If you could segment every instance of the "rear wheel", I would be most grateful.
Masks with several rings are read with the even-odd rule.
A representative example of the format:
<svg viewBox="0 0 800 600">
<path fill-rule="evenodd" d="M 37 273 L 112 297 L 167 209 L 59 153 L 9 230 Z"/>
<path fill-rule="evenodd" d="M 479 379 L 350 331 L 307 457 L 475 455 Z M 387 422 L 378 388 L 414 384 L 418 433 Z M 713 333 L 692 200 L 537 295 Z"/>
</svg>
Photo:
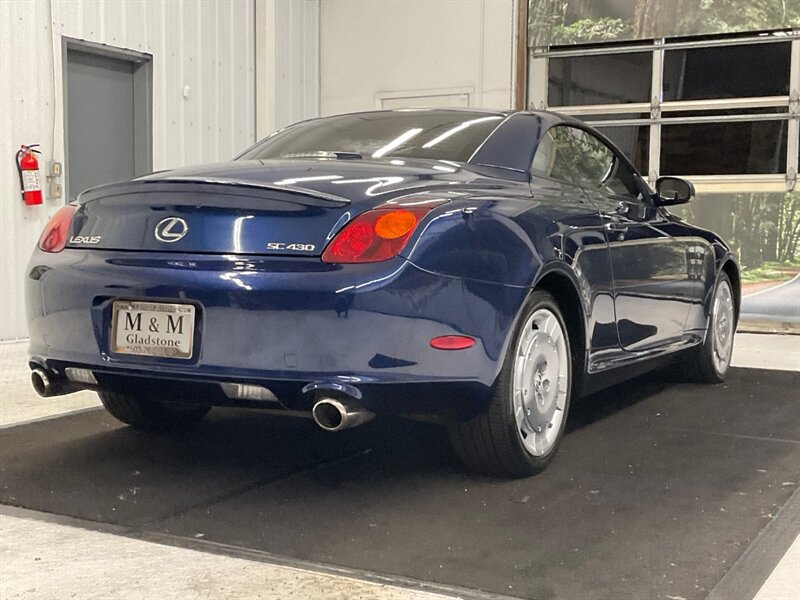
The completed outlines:
<svg viewBox="0 0 800 600">
<path fill-rule="evenodd" d="M 570 346 L 566 328 L 559 308 L 552 296 L 545 291 L 534 291 L 527 303 L 520 324 L 510 346 L 489 407 L 485 412 L 469 421 L 451 424 L 449 430 L 451 441 L 457 453 L 469 469 L 483 474 L 518 477 L 530 476 L 544 469 L 554 456 L 564 432 L 569 404 L 572 378 Z"/>
<path fill-rule="evenodd" d="M 210 406 L 169 403 L 143 397 L 111 391 L 102 391 L 97 393 L 103 405 L 109 413 L 117 419 L 137 429 L 148 431 L 165 431 L 184 428 L 194 424 L 202 419 L 210 411 Z"/>
<path fill-rule="evenodd" d="M 686 360 L 689 378 L 694 381 L 702 383 L 719 383 L 724 380 L 730 365 L 733 349 L 734 336 L 737 322 L 734 297 L 730 280 L 726 273 L 722 272 L 718 278 L 715 286 L 704 343 L 690 350 Z"/>
</svg>

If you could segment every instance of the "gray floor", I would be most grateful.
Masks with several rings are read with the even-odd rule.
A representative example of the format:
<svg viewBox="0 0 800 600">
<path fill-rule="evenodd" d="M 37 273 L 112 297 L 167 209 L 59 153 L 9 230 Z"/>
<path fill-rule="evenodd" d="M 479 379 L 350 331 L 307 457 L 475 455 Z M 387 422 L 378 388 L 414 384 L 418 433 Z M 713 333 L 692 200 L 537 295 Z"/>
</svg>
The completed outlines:
<svg viewBox="0 0 800 600">
<path fill-rule="evenodd" d="M 152 597 L 156 595 L 163 597 L 214 597 L 216 591 L 222 589 L 228 590 L 235 597 L 254 597 L 257 592 L 263 597 L 324 597 L 328 598 L 349 597 L 418 597 L 421 592 L 400 590 L 317 573 L 307 573 L 270 565 L 265 565 L 228 557 L 222 558 L 213 557 L 230 568 L 208 571 L 207 555 L 203 554 L 198 555 L 189 550 L 156 546 L 149 550 L 144 550 L 150 546 L 147 542 L 126 539 L 104 533 L 89 532 L 62 525 L 28 521 L 17 514 L 16 516 L 3 516 L 0 520 L 3 535 L 0 539 L 0 557 L 3 567 L 1 597 L 52 597 L 54 590 L 64 592 L 65 586 L 71 586 L 79 597 L 110 597 L 116 589 L 117 597 Z M 334 460 L 333 467 L 329 466 L 322 470 L 312 471 L 312 476 L 309 481 L 306 476 L 276 481 L 278 488 L 273 487 L 267 496 L 259 495 L 260 486 L 253 487 L 251 492 L 241 490 L 234 496 L 243 496 L 238 503 L 232 498 L 220 497 L 218 503 L 204 508 L 198 507 L 197 512 L 208 511 L 212 513 L 210 520 L 198 521 L 197 515 L 191 516 L 192 511 L 183 511 L 184 515 L 179 519 L 167 517 L 170 533 L 201 541 L 209 539 L 217 539 L 229 544 L 237 539 L 223 539 L 221 535 L 236 536 L 247 542 L 248 537 L 252 538 L 252 527 L 246 528 L 248 515 L 251 522 L 263 521 L 266 516 L 259 511 L 267 511 L 267 517 L 274 518 L 283 514 L 287 525 L 298 518 L 292 516 L 292 510 L 308 509 L 309 494 L 314 490 L 328 490 L 323 493 L 332 500 L 339 496 L 346 500 L 344 506 L 352 506 L 367 499 L 361 500 L 364 482 L 354 479 L 350 470 L 354 466 L 346 461 L 337 467 Z M 132 448 L 134 449 L 141 443 L 126 434 L 120 439 L 117 426 L 112 423 L 97 419 L 98 414 L 81 414 L 63 418 L 58 421 L 62 426 L 58 428 L 57 435 L 47 434 L 46 442 L 38 444 L 39 452 L 47 452 L 52 449 L 64 459 L 61 465 L 54 467 L 58 470 L 74 468 L 70 463 L 70 456 L 89 438 L 94 448 L 113 452 L 104 460 L 92 459 L 89 463 L 78 461 L 85 476 L 87 467 L 94 468 L 108 468 L 109 472 L 96 480 L 107 478 L 114 481 L 114 468 L 125 464 L 123 456 Z M 101 512 L 95 517 L 101 521 L 123 523 L 130 527 L 132 518 L 147 522 L 148 513 L 151 519 L 156 515 L 147 509 L 147 502 L 154 502 L 159 505 L 164 505 L 159 499 L 146 496 L 154 490 L 161 491 L 171 498 L 180 497 L 180 493 L 171 493 L 172 485 L 176 484 L 175 471 L 169 466 L 161 475 L 149 473 L 145 476 L 152 478 L 135 494 L 145 494 L 137 498 L 119 499 L 109 502 L 101 496 L 109 490 L 102 488 L 90 491 L 79 504 L 90 511 Z M 681 415 L 671 414 L 678 405 L 673 405 L 675 401 L 657 403 L 661 415 L 647 417 L 648 411 L 652 412 L 646 399 L 616 413 L 597 419 L 591 413 L 583 415 L 589 419 L 588 426 L 577 426 L 568 437 L 564 447 L 566 459 L 559 458 L 561 464 L 580 457 L 582 448 L 587 445 L 587 437 L 596 439 L 594 443 L 602 443 L 604 438 L 614 435 L 615 421 L 624 426 L 637 419 L 644 417 L 659 421 L 666 416 L 668 423 L 673 423 L 672 419 Z M 743 355 L 754 366 L 781 366 L 795 371 L 800 365 L 800 338 L 787 338 L 783 336 L 738 336 L 737 341 L 737 364 L 744 362 Z M 431 454 L 425 448 L 438 448 L 436 439 L 425 438 L 425 431 L 423 427 L 423 437 L 405 443 L 401 442 L 399 449 L 411 458 L 405 461 L 395 457 L 384 457 L 376 460 L 356 454 L 356 458 L 349 460 L 362 461 L 382 469 L 390 468 L 388 479 L 384 475 L 382 481 L 408 483 L 407 475 L 398 479 L 397 472 L 404 473 L 409 469 L 419 472 L 419 465 L 413 461 L 422 459 L 430 471 Z M 189 475 L 195 475 L 194 479 L 202 479 L 205 469 L 209 462 L 215 462 L 211 469 L 222 467 L 236 467 L 252 474 L 254 467 L 241 464 L 241 459 L 246 455 L 249 461 L 251 452 L 236 455 L 236 451 L 227 450 L 220 454 L 219 446 L 229 446 L 233 443 L 242 444 L 240 429 L 236 438 L 231 442 L 225 442 L 225 437 L 208 453 L 200 458 L 204 465 L 199 472 L 196 464 L 191 467 Z M 483 502 L 484 507 L 493 505 L 504 496 L 507 490 L 502 485 L 497 489 L 498 484 L 477 481 L 471 484 L 468 479 L 464 484 L 466 489 L 471 489 L 458 504 L 468 503 L 462 509 L 462 514 L 476 516 L 482 521 L 485 517 L 481 517 L 480 506 L 468 504 L 472 500 Z M 411 502 L 420 494 L 414 494 L 414 488 L 404 489 L 402 485 L 387 496 L 396 499 L 388 506 L 381 503 L 380 497 L 369 499 L 367 506 L 372 505 L 381 510 L 375 510 L 375 524 L 379 531 L 385 530 L 385 519 L 396 519 L 403 514 L 401 504 Z M 760 597 L 767 598 L 778 598 L 784 593 L 788 593 L 790 597 L 796 597 L 796 591 L 800 589 L 800 583 L 792 580 L 791 560 L 797 560 L 795 555 L 789 554 L 783 564 L 790 564 L 789 569 L 778 567 L 774 578 L 767 581 Z M 508 512 L 509 518 L 515 514 L 525 514 L 533 504 L 531 500 L 539 493 L 558 494 L 564 484 L 570 485 L 567 481 L 559 479 L 559 472 L 556 468 L 550 476 L 550 483 L 537 478 L 533 481 L 541 481 L 532 490 L 517 499 L 521 502 L 511 504 Z M 758 444 L 755 440 L 745 441 L 747 436 L 754 437 L 773 435 L 777 431 L 774 427 L 785 427 L 787 419 L 785 414 L 779 421 L 761 432 L 758 425 L 749 425 L 750 430 L 734 440 L 722 435 L 720 450 L 728 443 L 727 454 L 734 450 L 734 455 L 739 456 L 738 445 L 742 450 L 751 443 Z M 707 521 L 712 524 L 719 523 L 718 529 L 729 538 L 737 538 L 732 530 L 726 530 L 724 525 L 732 515 L 724 512 L 731 510 L 745 510 L 741 515 L 737 515 L 736 522 L 753 518 L 747 516 L 746 501 L 739 506 L 735 503 L 731 506 L 719 505 L 721 509 L 718 514 L 702 513 L 698 515 L 700 527 Z M 624 495 L 616 499 L 598 484 L 593 486 L 585 481 L 590 487 L 585 491 L 588 504 L 586 510 L 603 510 L 603 502 L 607 503 L 606 508 L 625 505 Z M 432 485 L 439 488 L 439 495 L 444 493 L 442 505 L 448 506 L 446 488 L 453 479 L 452 473 L 460 472 L 454 466 L 445 460 L 439 466 L 434 468 L 435 473 L 427 481 L 423 489 L 430 490 Z M 183 563 L 183 568 L 178 570 L 176 577 L 168 580 L 158 579 L 148 576 L 159 563 L 150 561 L 151 556 L 160 556 L 166 565 L 171 560 Z M 11 390 L 4 381 L 2 398 L 0 408 L 5 416 L 9 418 L 8 412 L 15 412 L 17 421 L 24 412 L 24 403 L 18 399 L 8 403 L 9 396 L 6 392 Z M 470 571 L 477 570 L 491 566 L 493 561 L 477 558 L 459 567 L 467 571 L 458 575 L 456 583 L 475 584 L 470 579 Z M 85 558 L 77 562 L 71 557 L 66 559 L 63 552 L 56 551 L 64 548 L 64 544 L 79 543 L 86 546 Z M 783 486 L 787 481 L 775 481 L 776 488 L 767 488 L 761 491 L 776 499 L 766 503 L 780 505 L 780 498 L 785 498 L 791 486 Z M 658 576 L 670 577 L 669 568 L 651 568 L 647 570 L 647 565 L 641 564 L 638 569 L 633 568 L 630 577 L 634 579 L 646 571 L 650 577 L 658 571 Z M 440 572 L 446 568 L 452 570 L 454 565 L 437 565 L 432 563 L 421 566 L 432 571 L 429 576 L 432 579 L 442 578 Z M 716 553 L 716 557 L 726 560 L 725 556 L 735 557 L 742 553 L 743 548 L 727 547 Z M 309 518 L 327 514 L 325 508 L 314 502 L 311 510 L 305 510 Z M 696 427 L 698 423 L 714 414 L 701 411 L 692 422 L 685 424 L 687 428 Z M 65 495 L 63 491 L 59 492 L 58 477 L 52 477 L 50 489 L 62 501 Z M 637 456 L 637 461 L 641 461 L 642 456 L 653 455 L 653 448 L 635 450 L 632 445 L 629 449 Z M 180 462 L 164 453 L 165 449 L 157 445 L 153 450 L 156 454 L 162 453 L 168 464 L 175 465 Z M 369 556 L 379 566 L 389 567 L 391 563 L 391 557 Z M 648 519 L 661 519 L 656 512 L 645 510 L 641 525 L 646 528 Z M 15 462 L 4 460 L 4 487 L 9 478 L 9 468 L 14 471 Z M 39 508 L 53 508 L 52 501 L 47 498 L 47 490 L 41 487 L 43 502 Z M 603 581 L 604 560 L 602 551 L 598 556 L 598 580 Z M 684 542 L 680 542 L 681 537 L 675 538 L 679 548 L 684 543 L 691 547 L 699 547 L 703 544 L 693 543 L 691 533 Z M 54 465 L 59 461 L 39 455 L 38 461 L 31 464 Z M 413 548 L 415 554 L 430 556 L 430 548 L 423 544 L 418 548 Z M 30 428 L 24 428 L 33 431 L 53 431 L 47 422 Z M 650 440 L 661 445 L 661 451 L 667 451 L 668 438 Z M 706 450 L 695 456 L 693 462 L 706 460 L 709 453 L 706 446 Z M 737 463 L 744 466 L 751 460 L 759 457 L 748 457 L 746 452 Z M 630 523 L 624 525 L 628 519 L 622 519 L 618 525 L 618 530 L 624 532 L 626 527 L 634 527 Z M 69 488 L 69 484 L 74 478 L 67 473 L 62 473 L 65 487 Z M 202 485 L 198 488 L 189 481 L 188 495 L 196 494 L 198 489 L 202 489 Z M 73 423 L 83 423 L 84 430 L 92 432 L 88 437 L 80 435 L 80 428 Z M 449 535 L 446 531 L 430 537 L 444 541 Z M 763 476 L 759 471 L 762 465 L 753 469 L 754 481 Z M 772 478 L 786 474 L 777 468 L 768 477 Z M 761 462 L 774 459 L 774 452 L 762 456 Z M 686 479 L 681 485 L 694 481 L 689 468 Z M 363 523 L 367 533 L 373 535 L 371 523 Z M 649 552 L 650 560 L 657 560 L 650 550 L 644 553 L 645 563 Z M 132 504 L 139 504 L 138 508 L 122 507 L 125 502 Z M 243 572 L 254 578 L 248 586 L 247 576 L 239 577 Z M 68 513 L 69 501 L 58 510 Z M 77 488 L 82 489 L 86 487 L 86 480 L 82 484 L 79 477 Z M 240 523 L 238 532 L 234 527 L 225 526 L 236 522 Z M 507 593 L 515 595 L 521 592 L 517 589 L 509 589 Z M 602 473 L 602 461 L 593 468 Z M 247 508 L 256 511 L 260 514 L 247 515 Z M 615 452 L 616 458 L 624 458 L 623 451 Z M 416 507 L 416 512 L 424 514 L 424 506 Z M 211 487 L 219 488 L 219 480 L 215 479 Z M 690 459 L 694 452 L 689 448 L 686 460 Z M 736 429 L 735 423 L 728 423 L 727 427 L 732 427 L 734 434 Z M 119 488 L 123 492 L 138 487 L 134 485 L 129 488 Z M 427 521 L 433 525 L 437 522 L 435 516 Z M 669 424 L 662 421 L 658 426 L 662 429 Z M 77 574 L 77 576 L 65 578 L 67 572 Z M 531 577 L 523 577 L 519 580 L 524 584 Z M 107 573 L 107 578 L 98 577 L 97 573 Z M 197 524 L 202 522 L 203 530 L 196 530 Z M 17 407 L 10 411 L 5 410 L 11 404 Z M 552 579 L 562 581 L 563 577 L 556 577 L 554 572 Z M 755 388 L 761 391 L 769 391 L 764 386 Z M 281 518 L 273 527 L 280 529 Z M 780 394 L 773 391 L 767 395 L 773 397 Z M 701 597 L 689 593 L 683 597 Z M 3 370 L 4 376 L 8 371 L 5 362 Z M 582 558 L 574 558 L 570 555 L 570 560 L 586 560 Z M 34 418 L 42 415 L 34 410 Z M 283 497 L 288 505 L 280 504 Z M 377 493 L 380 487 L 371 486 Z M 792 405 L 788 404 L 788 409 L 791 415 Z M 305 535 L 314 534 L 312 528 Z M 583 550 L 588 553 L 592 548 L 588 547 Z M 428 445 L 414 441 L 420 439 Z M 641 488 L 641 484 L 635 484 L 634 488 Z M 44 565 L 37 557 L 47 561 Z M 171 508 L 162 506 L 168 513 Z M 739 539 L 739 544 L 749 535 Z M 579 546 L 576 557 L 581 555 Z M 13 446 L 18 447 L 21 442 L 16 442 Z M 263 471 L 259 469 L 257 474 L 263 475 Z M 15 417 L 11 417 L 6 422 L 13 421 Z M 330 561 L 335 563 L 335 557 L 331 557 Z M 80 440 L 77 447 L 74 439 Z M 19 383 L 20 391 L 25 387 Z M 80 514 L 85 518 L 92 515 Z M 229 432 L 232 424 L 227 424 Z M 626 481 L 629 476 L 625 476 L 622 481 Z M 457 530 L 453 534 L 458 539 Z M 702 560 L 702 555 L 694 561 Z M 523 501 L 527 494 L 528 502 Z M 109 512 L 102 515 L 103 509 Z M 688 462 L 686 468 L 694 463 Z M 360 466 L 356 471 L 362 473 Z M 480 533 L 479 526 L 475 535 Z M 294 489 L 298 484 L 302 488 Z M 307 526 L 312 527 L 313 520 Z M 26 537 L 26 531 L 32 532 Z M 122 515 L 115 515 L 119 510 Z M 161 519 L 165 518 L 162 510 Z M 639 481 L 635 476 L 633 482 Z M 42 573 L 49 574 L 43 578 Z M 96 582 L 90 586 L 89 581 Z M 698 470 L 698 478 L 702 474 Z M 177 477 L 179 485 L 181 477 Z M 407 495 L 406 501 L 401 499 Z M 369 536 L 360 541 L 368 540 Z M 397 533 L 403 533 L 402 528 Z M 456 564 L 456 574 L 459 568 Z M 765 572 L 762 579 L 767 577 Z M 192 582 L 193 577 L 198 581 Z M 599 507 L 592 503 L 599 503 Z M 313 509 L 315 505 L 319 510 Z M 726 566 L 720 568 L 724 571 Z M 23 430 L 17 430 L 18 434 Z M 141 519 L 136 515 L 142 515 Z"/>
</svg>

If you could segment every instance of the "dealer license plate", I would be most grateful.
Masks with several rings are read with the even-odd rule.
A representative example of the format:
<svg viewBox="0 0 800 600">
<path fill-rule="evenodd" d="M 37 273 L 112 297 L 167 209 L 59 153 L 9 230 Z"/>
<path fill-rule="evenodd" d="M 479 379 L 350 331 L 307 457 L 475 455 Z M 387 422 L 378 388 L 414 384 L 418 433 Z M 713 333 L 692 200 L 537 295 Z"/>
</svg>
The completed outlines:
<svg viewBox="0 0 800 600">
<path fill-rule="evenodd" d="M 195 306 L 187 304 L 180 304 L 122 301 L 117 301 L 113 303 L 112 332 L 112 350 L 117 353 L 187 359 L 192 357 L 195 317 Z"/>
</svg>

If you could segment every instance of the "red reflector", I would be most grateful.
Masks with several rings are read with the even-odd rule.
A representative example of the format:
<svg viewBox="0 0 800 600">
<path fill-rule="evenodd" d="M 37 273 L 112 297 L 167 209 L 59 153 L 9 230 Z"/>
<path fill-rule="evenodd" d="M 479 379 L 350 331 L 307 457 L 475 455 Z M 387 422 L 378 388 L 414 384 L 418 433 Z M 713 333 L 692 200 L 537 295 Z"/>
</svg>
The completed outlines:
<svg viewBox="0 0 800 600">
<path fill-rule="evenodd" d="M 475 345 L 476 341 L 474 338 L 466 336 L 454 335 L 449 335 L 447 336 L 441 336 L 431 339 L 430 346 L 436 349 L 443 350 L 458 350 L 470 348 Z"/>
<path fill-rule="evenodd" d="M 63 250 L 67 242 L 73 217 L 77 209 L 75 205 L 67 205 L 60 208 L 49 221 L 39 239 L 39 248 L 45 252 L 56 253 Z"/>
</svg>

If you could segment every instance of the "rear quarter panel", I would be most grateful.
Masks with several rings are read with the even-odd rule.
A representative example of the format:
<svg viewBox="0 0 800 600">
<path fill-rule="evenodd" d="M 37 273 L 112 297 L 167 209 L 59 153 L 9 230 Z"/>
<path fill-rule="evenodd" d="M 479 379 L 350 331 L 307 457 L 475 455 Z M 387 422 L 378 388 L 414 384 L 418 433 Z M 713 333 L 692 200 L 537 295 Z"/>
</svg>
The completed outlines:
<svg viewBox="0 0 800 600">
<path fill-rule="evenodd" d="M 478 196 L 449 203 L 438 211 L 407 251 L 409 261 L 427 271 L 467 281 L 486 282 L 503 288 L 520 290 L 520 294 L 505 296 L 514 300 L 512 305 L 496 304 L 497 318 L 504 320 L 498 329 L 505 332 L 504 349 L 509 342 L 522 307 L 530 292 L 544 277 L 556 271 L 570 281 L 582 307 L 582 314 L 573 316 L 581 320 L 583 350 L 600 354 L 618 349 L 614 317 L 610 268 L 602 227 L 597 212 L 568 189 L 556 186 L 537 185 L 533 196 Z"/>
</svg>

